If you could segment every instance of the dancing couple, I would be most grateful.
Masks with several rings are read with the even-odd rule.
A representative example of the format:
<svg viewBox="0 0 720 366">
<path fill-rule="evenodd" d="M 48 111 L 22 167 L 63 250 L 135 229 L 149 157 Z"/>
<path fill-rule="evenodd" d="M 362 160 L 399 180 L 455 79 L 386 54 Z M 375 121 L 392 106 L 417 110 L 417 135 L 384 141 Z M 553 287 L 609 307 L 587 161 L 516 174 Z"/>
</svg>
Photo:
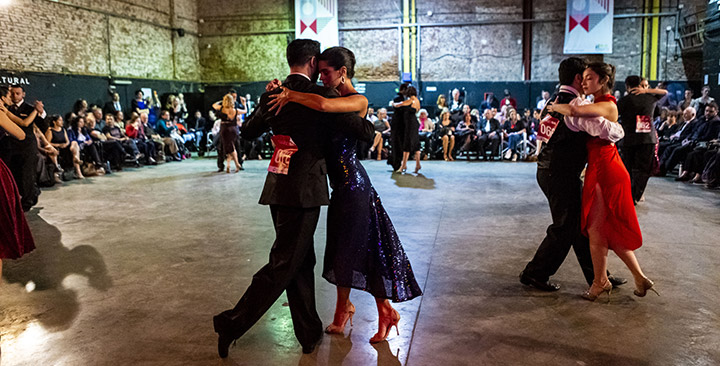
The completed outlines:
<svg viewBox="0 0 720 366">
<path fill-rule="evenodd" d="M 262 95 L 260 105 L 242 128 L 242 136 L 256 137 L 272 128 L 275 150 L 260 200 L 261 204 L 269 205 L 277 236 L 270 252 L 270 261 L 254 275 L 250 285 L 235 307 L 216 315 L 213 320 L 218 337 L 218 352 L 221 358 L 227 357 L 230 344 L 252 327 L 285 290 L 286 291 L 295 333 L 304 353 L 311 353 L 322 339 L 323 327 L 315 306 L 313 236 L 318 222 L 321 205 L 328 205 L 328 228 L 323 277 L 337 286 L 337 303 L 333 321 L 324 331 L 330 334 L 341 334 L 355 312 L 355 308 L 348 298 L 352 288 L 367 291 L 375 297 L 378 311 L 378 332 L 369 340 L 374 343 L 385 340 L 393 326 L 397 328 L 400 317 L 389 301 L 406 301 L 421 295 L 410 264 L 391 222 L 355 153 L 357 140 L 370 141 L 374 138 L 373 125 L 364 119 L 368 104 L 367 99 L 357 93 L 350 80 L 354 73 L 355 59 L 353 53 L 345 48 L 333 47 L 321 53 L 319 42 L 299 38 L 288 45 L 286 53 L 291 72 L 282 85 Z M 329 200 L 326 173 L 330 178 L 333 196 Z M 318 68 L 325 87 L 317 86 Z"/>
<path fill-rule="evenodd" d="M 592 302 L 605 292 L 610 293 L 613 287 L 626 283 L 624 279 L 610 276 L 607 267 L 608 249 L 612 249 L 621 258 L 633 275 L 636 288 L 633 294 L 643 297 L 654 285 L 644 274 L 633 252 L 642 245 L 642 237 L 632 198 L 629 174 L 619 156 L 615 143 L 625 135 L 619 122 L 615 98 L 610 94 L 614 87 L 615 69 L 613 65 L 602 63 L 587 64 L 583 59 L 572 57 L 562 61 L 559 67 L 560 87 L 556 100 L 543 111 L 542 129 L 549 132 L 538 158 L 537 180 L 550 205 L 553 222 L 547 229 L 547 234 L 537 251 L 520 276 L 521 283 L 546 291 L 555 291 L 560 288 L 558 284 L 549 281 L 549 277 L 554 275 L 572 247 L 578 259 L 589 287 L 581 296 Z M 580 90 L 585 94 L 594 96 L 594 104 L 585 100 Z M 584 186 L 579 176 L 587 162 Z"/>
</svg>

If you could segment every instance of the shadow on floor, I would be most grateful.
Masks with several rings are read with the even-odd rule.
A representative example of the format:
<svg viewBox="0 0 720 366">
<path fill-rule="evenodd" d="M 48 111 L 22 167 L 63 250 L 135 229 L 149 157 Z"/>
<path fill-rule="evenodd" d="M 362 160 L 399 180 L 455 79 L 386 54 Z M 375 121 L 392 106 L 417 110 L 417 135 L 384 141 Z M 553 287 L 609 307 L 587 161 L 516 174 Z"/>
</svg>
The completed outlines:
<svg viewBox="0 0 720 366">
<path fill-rule="evenodd" d="M 38 215 L 40 209 L 34 209 L 26 215 L 36 244 L 36 249 L 17 260 L 4 262 L 2 275 L 7 284 L 18 284 L 28 292 L 25 297 L 16 302 L 34 309 L 31 313 L 47 330 L 55 331 L 68 329 L 80 308 L 75 290 L 66 288 L 63 284 L 64 279 L 71 275 L 79 275 L 87 278 L 88 284 L 95 289 L 105 291 L 112 287 L 112 279 L 108 274 L 104 260 L 94 247 L 87 245 L 79 245 L 71 249 L 63 245 L 61 232 Z"/>
<path fill-rule="evenodd" d="M 395 182 L 398 187 L 412 188 L 421 189 L 425 189 L 430 190 L 435 189 L 435 183 L 434 179 L 427 178 L 423 174 L 419 173 L 416 175 L 400 173 L 393 173 L 392 178 Z"/>
</svg>

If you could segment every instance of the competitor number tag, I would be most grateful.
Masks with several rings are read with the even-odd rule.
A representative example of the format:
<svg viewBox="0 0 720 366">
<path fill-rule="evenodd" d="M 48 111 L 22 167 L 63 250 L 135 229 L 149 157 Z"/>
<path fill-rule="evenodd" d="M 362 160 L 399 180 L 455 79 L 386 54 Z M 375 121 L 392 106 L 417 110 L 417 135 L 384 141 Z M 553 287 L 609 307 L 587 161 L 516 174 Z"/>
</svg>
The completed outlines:
<svg viewBox="0 0 720 366">
<path fill-rule="evenodd" d="M 650 133 L 651 131 L 651 116 L 639 115 L 637 116 L 636 117 L 636 133 Z"/>
<path fill-rule="evenodd" d="M 547 114 L 540 123 L 538 130 L 537 136 L 537 140 L 545 142 L 549 141 L 554 132 L 557 127 L 559 120 L 551 115 Z"/>
<path fill-rule="evenodd" d="M 273 173 L 287 175 L 289 168 L 292 155 L 298 151 L 298 147 L 293 141 L 290 136 L 284 135 L 276 135 L 272 137 L 272 141 L 275 147 L 275 151 L 274 152 L 268 168 L 268 171 Z"/>
</svg>

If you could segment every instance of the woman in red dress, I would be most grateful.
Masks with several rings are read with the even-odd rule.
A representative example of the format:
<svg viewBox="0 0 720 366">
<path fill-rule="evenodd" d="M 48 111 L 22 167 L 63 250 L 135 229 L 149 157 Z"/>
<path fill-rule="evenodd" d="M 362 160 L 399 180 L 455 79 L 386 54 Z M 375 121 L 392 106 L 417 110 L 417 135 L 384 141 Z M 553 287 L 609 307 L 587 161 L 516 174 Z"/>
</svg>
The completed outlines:
<svg viewBox="0 0 720 366">
<path fill-rule="evenodd" d="M 607 277 L 607 262 L 608 248 L 611 248 L 632 272 L 636 286 L 635 295 L 642 297 L 653 287 L 653 283 L 643 274 L 634 252 L 642 243 L 642 236 L 632 198 L 629 175 L 618 153 L 617 148 L 612 142 L 591 136 L 587 141 L 588 161 L 582 195 L 582 210 L 581 225 L 582 233 L 588 237 L 594 270 L 594 282 L 581 297 L 593 301 L 604 292 L 610 293 L 612 286 Z M 615 99 L 610 93 L 614 86 L 615 66 L 604 63 L 591 63 L 584 72 L 582 86 L 585 94 L 594 96 L 594 103 L 581 106 L 561 105 L 551 105 L 550 109 L 568 116 L 583 117 L 602 117 L 617 124 L 618 112 Z"/>
<path fill-rule="evenodd" d="M 20 203 L 20 197 L 13 176 L 1 158 L 0 161 L 0 275 L 2 271 L 2 259 L 18 259 L 24 254 L 33 250 L 35 246 Z M 9 103 L 9 90 L 5 87 L 0 87 L 0 95 L 2 99 L 0 103 L 0 140 L 7 138 L 16 138 L 21 140 L 25 138 L 25 132 L 9 119 L 5 102 Z"/>
</svg>

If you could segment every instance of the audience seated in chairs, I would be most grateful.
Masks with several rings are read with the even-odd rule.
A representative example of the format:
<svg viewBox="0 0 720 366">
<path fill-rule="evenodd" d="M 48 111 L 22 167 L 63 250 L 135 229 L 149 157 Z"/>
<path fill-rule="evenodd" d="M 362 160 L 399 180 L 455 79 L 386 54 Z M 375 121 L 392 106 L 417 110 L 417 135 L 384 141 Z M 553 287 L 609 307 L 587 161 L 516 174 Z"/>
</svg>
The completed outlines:
<svg viewBox="0 0 720 366">
<path fill-rule="evenodd" d="M 126 154 L 122 145 L 119 141 L 112 140 L 108 140 L 104 133 L 99 128 L 95 119 L 94 114 L 89 114 L 85 119 L 87 129 L 95 144 L 97 144 L 100 155 L 102 160 L 105 164 L 106 173 L 111 173 L 113 169 L 120 171 L 122 169 L 125 158 Z"/>
<path fill-rule="evenodd" d="M 140 118 L 137 114 L 133 113 L 131 119 L 127 124 L 125 130 L 126 136 L 133 140 L 141 153 L 145 156 L 145 164 L 152 165 L 156 164 L 155 155 L 156 157 L 156 150 L 154 142 L 147 137 L 145 133 L 143 124 L 141 123 Z"/>
<path fill-rule="evenodd" d="M 102 131 L 107 140 L 119 142 L 123 147 L 126 153 L 132 156 L 135 161 L 135 165 L 139 166 L 138 160 L 143 157 L 138 148 L 134 140 L 128 138 L 122 130 L 115 124 L 115 120 L 113 114 L 107 114 L 105 117 L 105 126 Z"/>
<path fill-rule="evenodd" d="M 715 102 L 711 102 L 705 108 L 704 115 L 698 118 L 697 121 L 689 123 L 690 132 L 689 135 L 678 143 L 668 146 L 665 150 L 660 160 L 660 176 L 664 175 L 675 167 L 678 163 L 683 162 L 691 151 L 701 143 L 706 143 L 711 140 L 715 139 L 720 131 L 720 119 L 717 114 L 718 112 L 718 106 Z M 679 177 L 684 180 L 688 177 Z"/>
</svg>

